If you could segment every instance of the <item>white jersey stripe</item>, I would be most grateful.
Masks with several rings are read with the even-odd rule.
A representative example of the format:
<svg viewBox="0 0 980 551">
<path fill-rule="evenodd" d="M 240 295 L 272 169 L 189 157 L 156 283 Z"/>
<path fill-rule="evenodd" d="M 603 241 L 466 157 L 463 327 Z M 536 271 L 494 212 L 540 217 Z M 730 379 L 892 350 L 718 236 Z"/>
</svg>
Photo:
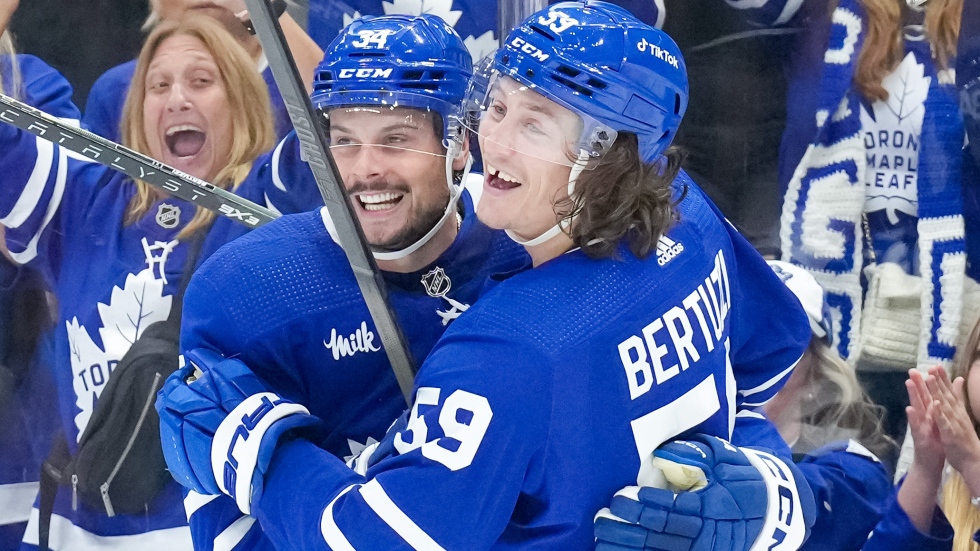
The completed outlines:
<svg viewBox="0 0 980 551">
<path fill-rule="evenodd" d="M 255 522 L 256 518 L 249 516 L 244 516 L 235 521 L 219 534 L 215 538 L 213 547 L 213 551 L 232 551 L 241 541 Z"/>
<path fill-rule="evenodd" d="M 281 153 L 285 143 L 285 139 L 280 142 L 274 150 L 271 161 L 272 167 L 272 179 L 274 186 L 284 192 L 287 191 L 286 187 L 281 178 L 279 171 L 279 161 Z"/>
<path fill-rule="evenodd" d="M 443 551 L 445 550 L 412 521 L 390 498 L 377 480 L 371 480 L 360 489 L 360 493 L 364 500 L 379 517 L 387 524 L 413 548 L 419 551 Z"/>
<path fill-rule="evenodd" d="M 189 527 L 183 526 L 156 530 L 139 534 L 116 536 L 99 536 L 73 524 L 70 520 L 54 513 L 51 518 L 49 546 L 52 551 L 68 550 L 73 551 L 193 551 L 193 544 Z M 38 546 L 38 511 L 35 507 L 32 511 L 24 537 L 24 543 Z"/>
<path fill-rule="evenodd" d="M 16 263 L 24 265 L 34 259 L 37 255 L 37 247 L 41 236 L 46 228 L 57 212 L 64 193 L 67 176 L 67 157 L 63 148 L 59 148 L 58 169 L 54 189 L 45 216 L 41 225 L 24 250 L 19 252 L 9 251 L 11 257 Z"/>
<path fill-rule="evenodd" d="M 36 139 L 36 155 L 34 167 L 27 184 L 11 211 L 4 217 L 0 219 L 0 224 L 10 228 L 18 228 L 25 222 L 36 209 L 45 189 L 51 170 L 54 157 L 54 144 L 45 140 Z"/>
<path fill-rule="evenodd" d="M 31 510 L 39 489 L 39 482 L 26 482 L 22 483 L 0 485 L 0 525 L 24 522 L 29 520 Z"/>
<path fill-rule="evenodd" d="M 194 491 L 189 491 L 183 502 L 188 522 L 195 512 L 215 499 L 220 496 L 214 495 L 207 495 L 198 493 Z"/>
<path fill-rule="evenodd" d="M 803 357 L 801 356 L 786 369 L 757 387 L 745 390 L 739 390 L 739 393 L 744 397 L 748 397 L 767 390 L 779 382 L 785 377 L 789 375 Z"/>
<path fill-rule="evenodd" d="M 321 534 L 328 546 L 334 551 L 356 551 L 350 543 L 337 525 L 333 517 L 333 508 L 336 502 L 348 492 L 360 485 L 353 485 L 345 488 L 331 501 L 325 509 L 321 517 Z"/>
</svg>

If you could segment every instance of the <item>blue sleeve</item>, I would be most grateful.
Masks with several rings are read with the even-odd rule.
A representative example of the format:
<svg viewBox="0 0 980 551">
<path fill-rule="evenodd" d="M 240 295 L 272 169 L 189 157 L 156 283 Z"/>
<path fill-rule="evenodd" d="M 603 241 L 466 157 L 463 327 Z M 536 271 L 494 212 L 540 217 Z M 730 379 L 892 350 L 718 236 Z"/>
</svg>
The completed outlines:
<svg viewBox="0 0 980 551">
<path fill-rule="evenodd" d="M 935 509 L 931 531 L 928 535 L 918 531 L 899 504 L 896 490 L 886 506 L 883 518 L 878 522 L 861 551 L 948 551 L 952 550 L 953 530 L 945 516 L 937 505 Z"/>
<path fill-rule="evenodd" d="M 323 200 L 309 166 L 301 157 L 301 146 L 295 131 L 291 131 L 272 151 L 264 154 L 256 160 L 251 171 L 241 187 L 253 187 L 261 190 L 263 197 L 258 201 L 279 214 L 287 214 L 304 212 L 323 206 Z"/>
<path fill-rule="evenodd" d="M 812 334 L 807 316 L 795 295 L 782 283 L 758 252 L 725 219 L 724 224 L 731 237 L 736 265 L 727 268 L 735 274 L 729 278 L 736 283 L 731 290 L 732 322 L 730 359 L 738 391 L 736 403 L 740 409 L 749 409 L 761 406 L 771 399 L 786 382 L 809 344 Z"/>
<path fill-rule="evenodd" d="M 547 436 L 547 416 L 551 413 L 550 376 L 531 375 L 547 362 L 528 347 L 493 339 L 461 341 L 445 337 L 420 371 L 414 404 L 407 427 L 385 438 L 392 438 L 399 454 L 385 458 L 370 468 L 365 479 L 333 457 L 309 443 L 295 440 L 278 449 L 266 477 L 258 513 L 263 529 L 279 549 L 393 549 L 408 546 L 418 549 L 489 549 L 501 536 L 514 511 L 524 480 Z M 499 375 L 499 358 L 509 358 L 508 378 L 502 381 Z M 482 346 L 493 346 L 493 358 Z"/>
<path fill-rule="evenodd" d="M 89 92 L 82 121 L 83 127 L 98 135 L 116 142 L 121 142 L 121 128 L 122 112 L 135 67 L 135 60 L 112 68 L 101 75 L 95 82 Z"/>
<path fill-rule="evenodd" d="M 20 264 L 38 263 L 44 258 L 57 224 L 56 216 L 66 195 L 78 190 L 67 190 L 67 185 L 87 163 L 70 159 L 67 151 L 45 140 L 41 140 L 9 124 L 0 124 L 0 172 L 4 175 L 3 184 L 0 188 L 0 224 L 6 227 L 6 244 L 13 259 Z M 72 89 L 66 80 L 57 72 L 36 58 L 29 56 L 18 56 L 23 82 L 23 94 L 26 103 L 76 125 L 80 113 L 71 102 Z M 48 270 L 38 265 L 42 272 L 50 275 Z"/>
<path fill-rule="evenodd" d="M 226 496 L 207 496 L 185 490 L 187 494 L 184 501 L 192 538 L 194 551 L 276 551 L 269 539 L 265 537 L 256 518 L 242 513 L 232 499 Z"/>
<path fill-rule="evenodd" d="M 853 440 L 835 444 L 809 454 L 796 464 L 813 492 L 817 507 L 817 519 L 812 529 L 812 536 L 801 549 L 807 551 L 828 551 L 860 549 L 884 513 L 895 492 L 884 466 L 869 452 Z"/>
</svg>

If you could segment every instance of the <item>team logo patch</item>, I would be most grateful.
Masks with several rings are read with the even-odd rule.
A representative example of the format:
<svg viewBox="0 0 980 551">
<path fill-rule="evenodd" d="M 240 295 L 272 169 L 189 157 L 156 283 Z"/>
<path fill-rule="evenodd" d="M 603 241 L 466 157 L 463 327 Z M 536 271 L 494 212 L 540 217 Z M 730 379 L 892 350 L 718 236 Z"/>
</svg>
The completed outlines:
<svg viewBox="0 0 980 551">
<path fill-rule="evenodd" d="M 181 211 L 179 207 L 165 203 L 161 203 L 158 208 L 158 211 L 156 215 L 156 222 L 162 227 L 166 229 L 173 229 L 179 224 Z"/>
<path fill-rule="evenodd" d="M 656 254 L 658 265 L 663 266 L 672 260 L 684 251 L 683 245 L 665 236 L 661 236 L 658 240 Z"/>
<path fill-rule="evenodd" d="M 421 281 L 428 295 L 434 298 L 444 297 L 451 290 L 451 281 L 444 271 L 441 267 L 436 267 L 422 277 Z"/>
</svg>

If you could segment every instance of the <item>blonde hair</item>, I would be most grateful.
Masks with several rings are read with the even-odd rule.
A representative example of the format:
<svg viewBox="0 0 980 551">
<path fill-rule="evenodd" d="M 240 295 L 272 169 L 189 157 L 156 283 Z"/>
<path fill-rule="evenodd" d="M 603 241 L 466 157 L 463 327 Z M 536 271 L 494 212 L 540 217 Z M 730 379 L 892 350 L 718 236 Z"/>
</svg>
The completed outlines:
<svg viewBox="0 0 980 551">
<path fill-rule="evenodd" d="M 972 539 L 973 534 L 980 530 L 980 512 L 971 503 L 971 494 L 961 474 L 952 468 L 951 472 L 944 484 L 942 491 L 942 508 L 954 531 L 953 551 L 976 551 L 980 548 Z M 961 348 L 951 370 L 950 378 L 963 377 L 965 381 L 972 365 L 980 356 L 980 321 L 974 324 L 965 346 Z M 979 435 L 978 422 L 972 410 L 968 386 L 964 384 L 963 390 L 966 401 L 965 405 L 967 413 Z"/>
<path fill-rule="evenodd" d="M 904 56 L 901 0 L 860 0 L 866 14 L 867 33 L 859 57 L 854 80 L 857 90 L 869 100 L 882 101 L 888 99 L 888 93 L 882 85 L 882 79 L 895 69 Z M 949 69 L 951 61 L 955 58 L 962 10 L 963 0 L 930 0 L 925 6 L 925 32 L 930 44 L 933 57 L 937 64 L 937 71 Z"/>
<path fill-rule="evenodd" d="M 225 167 L 220 170 L 211 183 L 225 189 L 235 189 L 247 175 L 256 157 L 273 146 L 275 135 L 268 91 L 253 62 L 239 43 L 218 23 L 206 16 L 198 15 L 161 23 L 148 38 L 140 54 L 123 112 L 122 125 L 124 145 L 145 154 L 149 154 L 143 110 L 146 93 L 145 82 L 149 66 L 161 44 L 172 36 L 187 36 L 198 39 L 213 57 L 223 83 L 231 113 L 232 133 Z M 137 191 L 130 203 L 125 217 L 127 226 L 139 220 L 159 197 L 158 192 L 142 181 L 136 181 Z M 198 206 L 193 220 L 178 234 L 178 239 L 185 238 L 211 222 L 215 214 Z"/>
<path fill-rule="evenodd" d="M 22 83 L 20 67 L 16 57 L 16 52 L 11 34 L 9 30 L 0 35 L 0 56 L 4 56 L 9 58 L 9 64 L 11 68 L 11 82 L 3 82 L 2 76 L 0 76 L 0 91 L 7 95 L 18 99 L 22 99 Z"/>
<path fill-rule="evenodd" d="M 806 387 L 811 390 L 813 403 L 804 405 L 801 410 L 801 423 L 823 427 L 839 427 L 853 430 L 856 434 L 855 439 L 877 456 L 884 458 L 894 453 L 896 445 L 884 432 L 882 427 L 883 409 L 873 403 L 858 383 L 853 367 L 846 362 L 835 349 L 818 338 L 812 338 L 808 350 L 814 357 L 813 367 L 807 373 Z"/>
</svg>

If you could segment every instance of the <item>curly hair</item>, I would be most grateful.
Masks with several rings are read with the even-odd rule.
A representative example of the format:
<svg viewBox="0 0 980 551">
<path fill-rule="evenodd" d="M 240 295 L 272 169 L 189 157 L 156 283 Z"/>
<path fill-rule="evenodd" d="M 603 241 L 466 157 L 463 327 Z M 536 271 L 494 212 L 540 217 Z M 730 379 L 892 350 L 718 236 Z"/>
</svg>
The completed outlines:
<svg viewBox="0 0 980 551">
<path fill-rule="evenodd" d="M 640 159 L 637 136 L 631 133 L 621 133 L 610 149 L 592 169 L 583 171 L 576 181 L 574 196 L 555 205 L 557 213 L 563 213 L 566 220 L 574 220 L 570 233 L 573 243 L 592 258 L 616 257 L 619 243 L 625 238 L 633 255 L 643 259 L 656 248 L 656 242 L 677 220 L 676 206 L 679 201 L 673 201 L 671 185 L 680 170 L 683 156 L 680 150 L 672 147 L 654 164 L 645 163 Z"/>
</svg>

